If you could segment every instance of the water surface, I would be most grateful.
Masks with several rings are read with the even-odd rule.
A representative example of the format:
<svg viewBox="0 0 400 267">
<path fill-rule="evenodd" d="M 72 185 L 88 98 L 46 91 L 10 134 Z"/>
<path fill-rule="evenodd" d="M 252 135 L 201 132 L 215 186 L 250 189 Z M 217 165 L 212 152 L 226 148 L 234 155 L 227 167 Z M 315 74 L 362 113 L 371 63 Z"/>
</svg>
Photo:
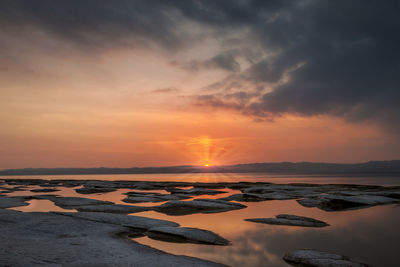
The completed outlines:
<svg viewBox="0 0 400 267">
<path fill-rule="evenodd" d="M 289 183 L 316 183 L 320 184 L 324 183 L 339 184 L 365 184 L 388 185 L 400 185 L 400 176 L 391 176 L 374 174 L 374 175 L 316 175 L 292 174 L 255 173 L 185 173 L 183 174 L 125 174 L 103 175 L 65 175 L 11 176 L 0 176 L 0 178 L 19 179 L 40 179 L 83 180 L 106 180 L 113 181 L 117 180 L 136 181 L 163 181 L 196 182 L 211 182 L 215 183 L 220 182 L 238 182 L 242 181 L 253 182 L 267 182 L 284 184 Z"/>
<path fill-rule="evenodd" d="M 341 254 L 375 266 L 392 267 L 398 266 L 398 257 L 400 234 L 400 209 L 399 204 L 373 207 L 357 210 L 334 212 L 327 212 L 314 208 L 307 208 L 300 205 L 294 200 L 274 200 L 259 202 L 244 202 L 248 207 L 244 209 L 212 214 L 197 214 L 181 216 L 170 216 L 153 211 L 149 211 L 131 214 L 141 216 L 174 221 L 185 227 L 194 227 L 212 231 L 231 241 L 233 245 L 227 246 L 217 246 L 167 242 L 155 240 L 145 237 L 135 238 L 134 241 L 174 254 L 192 256 L 233 266 L 288 266 L 282 259 L 283 254 L 299 249 L 316 249 Z M 221 182 L 244 181 L 265 181 L 277 183 L 337 183 L 391 185 L 399 185 L 399 178 L 395 177 L 309 177 L 291 176 L 280 177 L 263 176 L 259 174 L 211 174 L 171 175 L 161 174 L 157 175 L 117 175 L 83 176 L 48 176 L 39 178 L 52 179 L 58 179 L 62 177 L 66 179 L 128 180 Z M 322 228 L 309 228 L 260 224 L 244 221 L 248 218 L 273 217 L 284 213 L 310 217 L 327 222 L 330 226 Z M 122 201 L 126 196 L 122 194 L 131 191 L 130 189 L 120 189 L 114 192 L 98 194 L 83 195 L 74 191 L 79 187 L 71 188 L 60 187 L 61 191 L 45 194 L 53 194 L 63 196 L 74 196 L 106 200 L 119 204 L 129 204 Z M 13 208 L 22 211 L 76 211 L 61 209 L 48 200 L 32 200 L 29 206 Z M 198 196 L 194 198 L 217 198 L 229 195 L 240 191 L 224 188 L 227 193 L 213 196 Z M 32 195 L 45 193 L 33 193 L 29 191 L 16 191 L 7 195 Z M 163 204 L 155 203 L 131 204 L 136 205 L 153 206 Z M 26 189 L 41 188 L 37 186 L 30 186 Z M 165 193 L 164 189 L 152 192 Z"/>
</svg>

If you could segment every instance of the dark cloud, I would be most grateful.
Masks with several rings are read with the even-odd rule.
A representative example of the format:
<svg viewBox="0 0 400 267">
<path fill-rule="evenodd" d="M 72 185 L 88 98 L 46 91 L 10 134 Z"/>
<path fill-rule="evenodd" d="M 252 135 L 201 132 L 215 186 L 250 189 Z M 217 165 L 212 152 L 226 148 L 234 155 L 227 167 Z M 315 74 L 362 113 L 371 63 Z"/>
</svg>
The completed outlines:
<svg viewBox="0 0 400 267">
<path fill-rule="evenodd" d="M 240 71 L 240 65 L 236 60 L 234 54 L 226 52 L 221 54 L 220 54 L 213 57 L 204 63 L 207 67 L 212 67 L 224 69 L 229 71 L 236 72 Z"/>
<path fill-rule="evenodd" d="M 265 43 L 283 48 L 283 50 L 274 62 L 275 66 L 257 66 L 257 75 L 252 77 L 256 80 L 268 79 L 272 80 L 290 68 L 302 63 L 302 66 L 290 72 L 289 81 L 281 85 L 274 87 L 273 91 L 266 94 L 256 103 L 250 106 L 255 112 L 259 110 L 272 113 L 283 112 L 296 112 L 304 115 L 325 114 L 340 115 L 352 120 L 365 119 L 386 111 L 391 112 L 399 109 L 392 99 L 400 99 L 399 89 L 400 81 L 398 74 L 400 70 L 399 65 L 400 55 L 398 47 L 399 37 L 395 34 L 400 28 L 399 20 L 397 19 L 398 4 L 381 5 L 375 2 L 329 2 L 317 1 L 298 11 L 294 10 L 291 14 L 291 20 L 276 21 L 276 26 L 282 31 L 274 38 L 266 38 Z M 286 38 L 282 35 L 286 33 L 291 36 Z M 267 76 L 260 75 L 264 70 Z"/>
<path fill-rule="evenodd" d="M 2 27 L 18 27 L 19 31 L 25 27 L 36 27 L 52 35 L 77 44 L 89 46 L 94 49 L 112 45 L 127 45 L 131 46 L 146 41 L 153 41 L 165 47 L 171 48 L 184 39 L 183 33 L 174 31 L 174 27 L 181 22 L 181 18 L 174 8 L 164 4 L 160 1 L 152 1 L 158 8 L 154 8 L 148 1 L 112 1 L 98 0 L 80 1 L 76 0 L 66 1 L 53 1 L 49 0 L 29 1 L 20 0 L 10 1 L 5 0 L 0 2 L 0 14 Z"/>
<path fill-rule="evenodd" d="M 22 0 L 2 0 L 0 4 L 0 21 L 2 29 L 9 28 L 22 30 L 27 27 L 37 27 L 51 34 L 76 43 L 90 45 L 94 47 L 113 44 L 131 45 L 136 41 L 153 41 L 164 47 L 173 49 L 186 42 L 191 36 L 190 30 L 182 31 L 181 27 L 185 25 L 189 20 L 210 26 L 217 26 L 221 29 L 226 27 L 231 28 L 240 25 L 246 26 L 246 22 L 251 18 L 253 8 L 248 1 L 234 1 L 230 2 L 222 1 L 188 1 L 138 0 L 129 1 L 125 0 L 108 1 L 104 0 L 89 0 L 85 1 L 73 0 L 63 1 L 41 0 L 36 1 Z"/>
<path fill-rule="evenodd" d="M 374 120 L 394 127 L 398 126 L 400 90 L 400 23 L 399 19 L 400 3 L 394 0 L 384 1 L 334 1 L 314 0 L 292 1 L 266 1 L 262 0 L 212 1 L 164 1 L 160 0 L 138 1 L 75 0 L 65 1 L 40 0 L 36 1 L 20 0 L 2 0 L 0 4 L 0 34 L 20 35 L 36 27 L 54 37 L 94 50 L 115 45 L 129 46 L 154 44 L 168 50 L 190 49 L 192 43 L 205 38 L 215 38 L 225 50 L 209 58 L 182 64 L 193 71 L 205 68 L 220 68 L 236 74 L 224 80 L 209 86 L 216 90 L 216 95 L 200 96 L 197 100 L 203 105 L 233 109 L 258 118 L 270 118 L 287 112 L 308 116 L 324 114 L 342 117 L 350 121 Z M 232 100 L 231 93 L 244 92 L 253 97 Z M 203 31 L 191 29 L 191 23 L 199 24 Z M 240 59 L 246 59 L 247 67 L 242 65 Z M 253 51 L 245 55 L 242 51 Z"/>
<path fill-rule="evenodd" d="M 166 1 L 160 0 L 116 0 L 112 1 L 102 0 L 88 0 L 84 1 L 74 0 L 63 1 L 41 0 L 36 1 L 22 0 L 2 0 L 0 4 L 0 34 L 6 32 L 17 35 L 22 35 L 24 30 L 31 31 L 34 27 L 44 31 L 50 35 L 81 46 L 96 49 L 111 46 L 122 46 L 147 45 L 151 42 L 163 48 L 174 50 L 179 49 L 183 46 L 207 37 L 202 33 L 190 28 L 190 21 L 209 28 L 206 32 L 220 37 L 229 32 L 233 32 L 241 28 L 246 28 L 251 25 L 258 15 L 273 14 L 281 6 L 290 1 L 222 1 L 200 0 L 185 1 L 175 0 Z M 210 60 L 209 64 L 220 65 L 224 68 L 237 70 L 237 67 L 232 56 L 224 53 Z"/>
<path fill-rule="evenodd" d="M 292 113 L 308 116 L 325 114 L 343 117 L 350 121 L 374 120 L 391 127 L 398 127 L 400 88 L 400 57 L 399 40 L 400 20 L 397 14 L 400 10 L 399 2 L 389 1 L 384 4 L 371 1 L 305 1 L 300 4 L 282 9 L 272 20 L 258 21 L 251 25 L 251 34 L 259 38 L 265 50 L 270 52 L 270 56 L 262 59 L 243 72 L 237 80 L 252 82 L 254 87 L 263 83 L 270 85 L 271 90 L 259 97 L 239 106 L 238 111 L 258 117 L 272 117 L 286 113 Z M 229 95 L 217 93 L 208 104 L 215 106 L 235 108 L 230 103 Z M 247 90 L 254 90 L 251 85 Z"/>
<path fill-rule="evenodd" d="M 212 58 L 202 61 L 197 60 L 193 60 L 189 62 L 185 62 L 181 63 L 176 61 L 171 62 L 173 66 L 178 66 L 184 69 L 192 71 L 200 71 L 204 69 L 222 69 L 226 71 L 233 72 L 240 72 L 240 65 L 236 59 L 236 54 L 231 51 L 226 51 L 222 53 L 212 57 Z"/>
</svg>

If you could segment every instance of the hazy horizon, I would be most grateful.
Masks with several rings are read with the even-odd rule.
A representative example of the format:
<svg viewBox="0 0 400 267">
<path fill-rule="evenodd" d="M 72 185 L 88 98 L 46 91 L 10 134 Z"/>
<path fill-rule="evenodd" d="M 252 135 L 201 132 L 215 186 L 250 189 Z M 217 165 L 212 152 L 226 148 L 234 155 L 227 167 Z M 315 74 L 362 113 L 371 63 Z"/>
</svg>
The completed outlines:
<svg viewBox="0 0 400 267">
<path fill-rule="evenodd" d="M 225 167 L 239 165 L 263 164 L 279 164 L 284 163 L 297 164 L 301 163 L 322 164 L 363 164 L 377 162 L 395 162 L 400 161 L 400 159 L 392 159 L 388 160 L 384 160 L 380 161 L 376 160 L 371 160 L 359 162 L 325 162 L 319 161 L 321 162 L 301 161 L 279 161 L 257 162 L 243 162 L 231 164 L 217 165 L 213 165 L 205 166 L 204 164 L 194 165 L 187 164 L 179 165 L 166 165 L 140 166 L 136 165 L 120 166 L 121 167 L 113 166 L 96 166 L 96 165 L 84 167 L 80 166 L 66 166 L 44 167 L 39 167 L 31 166 L 19 168 L 11 168 L 14 169 L 58 169 L 56 168 L 65 169 L 79 169 L 102 168 L 114 168 L 118 169 L 141 168 L 153 168 L 176 167 L 202 167 L 206 168 L 221 167 Z M 0 169 L 0 171 L 5 170 L 10 170 L 8 169 Z"/>
</svg>

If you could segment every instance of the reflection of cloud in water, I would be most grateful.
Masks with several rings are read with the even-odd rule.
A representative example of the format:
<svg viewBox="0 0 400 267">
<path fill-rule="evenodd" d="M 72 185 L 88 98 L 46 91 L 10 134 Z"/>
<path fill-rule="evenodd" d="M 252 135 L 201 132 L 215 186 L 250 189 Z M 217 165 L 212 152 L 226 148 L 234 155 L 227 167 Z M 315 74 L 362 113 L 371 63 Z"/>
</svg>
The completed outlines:
<svg viewBox="0 0 400 267">
<path fill-rule="evenodd" d="M 264 264 L 272 258 L 279 259 L 279 261 L 273 261 L 274 266 L 288 266 L 280 260 L 284 254 L 294 250 L 307 248 L 332 252 L 349 256 L 375 266 L 398 266 L 398 240 L 400 240 L 400 231 L 398 231 L 398 226 L 400 222 L 400 214 L 395 206 L 388 207 L 388 212 L 384 215 L 378 223 L 364 220 L 359 220 L 350 225 L 346 225 L 339 227 L 334 227 L 328 231 L 320 231 L 320 229 L 303 229 L 300 231 L 288 231 L 287 229 L 279 227 L 262 227 L 248 231 L 243 234 L 232 241 L 236 248 L 228 252 L 236 255 L 233 258 L 239 259 L 243 257 L 244 261 L 232 261 L 232 265 L 237 266 L 260 266 Z M 270 255 L 264 253 L 267 251 Z"/>
<path fill-rule="evenodd" d="M 265 248 L 261 242 L 261 244 L 255 239 L 251 237 L 243 237 L 233 240 L 235 246 L 226 247 L 217 251 L 212 247 L 199 247 L 198 251 L 200 254 L 219 255 L 215 259 L 215 261 L 222 262 L 229 265 L 234 266 L 275 266 L 280 263 L 281 259 L 272 254 L 267 250 Z"/>
<path fill-rule="evenodd" d="M 282 259 L 283 254 L 300 249 L 316 249 L 345 255 L 376 266 L 384 266 L 391 267 L 397 266 L 397 243 L 400 238 L 398 227 L 400 223 L 400 215 L 397 205 L 379 206 L 358 210 L 339 212 L 327 212 L 314 208 L 304 208 L 294 200 L 270 201 L 250 203 L 245 203 L 249 208 L 224 213 L 208 214 L 198 214 L 172 217 L 152 212 L 146 212 L 135 215 L 140 215 L 175 221 L 184 226 L 196 227 L 213 231 L 219 234 L 232 242 L 232 246 L 223 247 L 189 244 L 174 244 L 156 241 L 145 238 L 135 240 L 167 252 L 175 254 L 193 256 L 234 266 L 288 266 Z M 325 228 L 309 228 L 288 226 L 264 225 L 244 221 L 245 218 L 260 217 L 272 217 L 281 213 L 295 214 L 323 220 L 332 225 Z"/>
<path fill-rule="evenodd" d="M 398 228 L 400 221 L 400 214 L 396 205 L 370 208 L 371 210 L 356 211 L 351 213 L 324 213 L 338 217 L 353 217 L 348 219 L 352 223 L 335 225 L 323 229 L 279 226 L 263 225 L 256 225 L 241 232 L 226 237 L 232 241 L 233 246 L 222 247 L 199 245 L 190 245 L 183 254 L 227 264 L 233 266 L 289 266 L 281 259 L 285 253 L 300 249 L 313 249 L 327 251 L 349 256 L 374 266 L 393 267 L 398 266 L 398 242 L 400 235 Z M 176 251 L 171 244 L 158 244 L 152 243 L 155 247 L 171 253 L 180 254 L 184 251 Z M 371 212 L 379 215 L 370 221 L 367 215 Z"/>
</svg>

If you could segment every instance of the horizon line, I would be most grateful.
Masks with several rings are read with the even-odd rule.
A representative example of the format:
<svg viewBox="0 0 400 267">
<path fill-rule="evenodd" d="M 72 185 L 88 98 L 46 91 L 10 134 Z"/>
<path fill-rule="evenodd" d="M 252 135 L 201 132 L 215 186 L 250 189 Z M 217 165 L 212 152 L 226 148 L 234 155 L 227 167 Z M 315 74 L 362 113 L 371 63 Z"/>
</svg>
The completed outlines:
<svg viewBox="0 0 400 267">
<path fill-rule="evenodd" d="M 0 171 L 18 170 L 41 169 L 98 169 L 102 168 L 109 169 L 131 169 L 138 168 L 136 169 L 147 168 L 167 168 L 190 167 L 199 167 L 206 168 L 225 167 L 229 167 L 241 165 L 264 164 L 281 164 L 285 163 L 296 164 L 306 163 L 317 164 L 330 164 L 351 165 L 364 164 L 368 163 L 379 162 L 393 162 L 400 161 L 400 159 L 392 159 L 388 160 L 372 160 L 357 162 L 337 162 L 315 161 L 275 161 L 255 162 L 241 163 L 221 165 L 211 165 L 207 166 L 203 165 L 176 165 L 154 166 L 140 166 L 120 167 L 104 166 L 82 167 L 29 167 L 13 168 L 1 169 Z"/>
</svg>

